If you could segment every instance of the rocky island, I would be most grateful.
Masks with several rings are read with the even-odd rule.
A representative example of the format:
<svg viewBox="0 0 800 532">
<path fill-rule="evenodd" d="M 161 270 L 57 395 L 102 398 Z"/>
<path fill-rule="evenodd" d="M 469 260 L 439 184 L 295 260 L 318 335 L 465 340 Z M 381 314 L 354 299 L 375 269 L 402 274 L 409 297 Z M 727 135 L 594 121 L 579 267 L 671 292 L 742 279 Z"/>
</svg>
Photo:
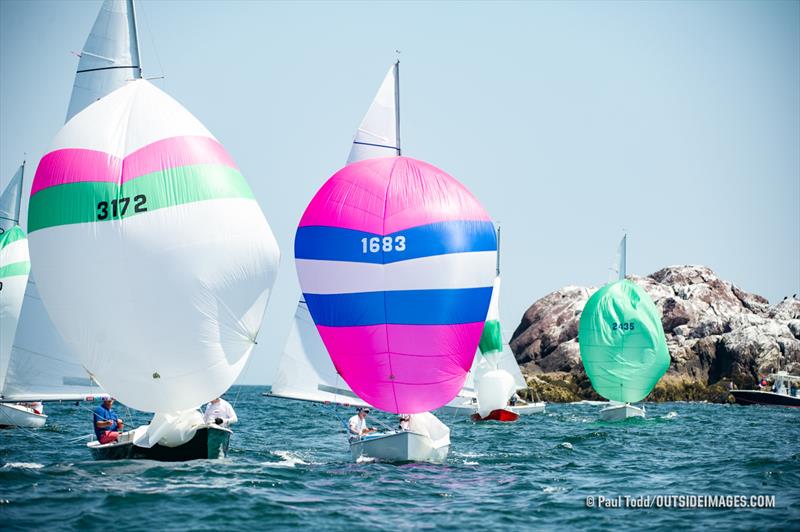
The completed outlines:
<svg viewBox="0 0 800 532">
<path fill-rule="evenodd" d="M 782 369 L 794 373 L 800 370 L 800 299 L 793 295 L 771 306 L 766 298 L 745 291 L 731 283 L 718 278 L 711 269 L 703 266 L 669 266 L 645 277 L 627 276 L 646 290 L 660 311 L 671 358 L 669 369 L 648 397 L 648 401 L 701 400 L 727 402 L 729 382 L 739 388 L 753 388 L 760 376 Z M 524 314 L 510 341 L 510 346 L 528 381 L 531 395 L 552 402 L 562 402 L 603 399 L 594 392 L 583 368 L 577 336 L 581 312 L 588 299 L 597 288 L 569 286 L 551 293 L 535 302 Z"/>
</svg>

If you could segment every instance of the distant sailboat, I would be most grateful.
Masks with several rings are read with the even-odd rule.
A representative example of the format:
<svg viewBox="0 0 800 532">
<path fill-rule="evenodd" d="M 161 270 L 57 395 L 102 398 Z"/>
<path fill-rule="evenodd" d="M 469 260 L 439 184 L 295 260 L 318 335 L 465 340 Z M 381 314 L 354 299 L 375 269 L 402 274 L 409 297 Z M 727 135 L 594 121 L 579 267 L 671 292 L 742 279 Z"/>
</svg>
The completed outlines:
<svg viewBox="0 0 800 532">
<path fill-rule="evenodd" d="M 467 390 L 463 389 L 458 398 L 440 409 L 447 414 L 470 416 L 475 421 L 515 421 L 519 416 L 544 412 L 546 403 L 539 401 L 529 403 L 515 396 L 517 391 L 529 390 L 527 384 L 513 353 L 503 337 L 499 312 L 499 302 L 501 281 L 500 274 L 500 227 L 497 231 L 498 250 L 496 272 L 491 301 L 479 347 L 471 372 L 473 393 L 471 400 Z"/>
<path fill-rule="evenodd" d="M 30 269 L 28 245 L 25 233 L 18 225 L 24 168 L 24 162 L 0 196 L 0 399 L 5 400 L 8 372 L 11 359 L 12 346 L 19 318 Z M 0 403 L 0 427 L 10 427 L 19 426 L 36 428 L 44 425 L 46 416 L 22 405 Z"/>
<path fill-rule="evenodd" d="M 669 367 L 670 359 L 659 312 L 646 292 L 636 284 L 625 279 L 627 234 L 619 245 L 619 265 L 615 271 L 618 279 L 602 287 L 589 298 L 582 312 L 579 325 L 579 338 L 580 352 L 585 370 L 595 391 L 613 403 L 600 411 L 601 420 L 616 421 L 631 417 L 645 417 L 644 408 L 630 404 L 643 400 Z"/>
</svg>

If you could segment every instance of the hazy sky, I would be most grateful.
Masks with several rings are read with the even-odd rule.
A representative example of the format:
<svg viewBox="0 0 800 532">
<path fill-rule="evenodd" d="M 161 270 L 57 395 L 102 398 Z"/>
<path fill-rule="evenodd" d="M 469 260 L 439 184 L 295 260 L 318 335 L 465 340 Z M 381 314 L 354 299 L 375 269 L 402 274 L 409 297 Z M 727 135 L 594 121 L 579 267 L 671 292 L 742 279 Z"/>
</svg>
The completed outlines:
<svg viewBox="0 0 800 532">
<path fill-rule="evenodd" d="M 242 380 L 265 384 L 284 342 L 300 291 L 293 264 L 293 234 L 304 208 L 320 185 L 345 163 L 353 134 L 396 53 L 401 50 L 401 109 L 403 154 L 433 163 L 463 182 L 503 226 L 503 328 L 513 331 L 525 309 L 538 298 L 565 285 L 602 285 L 624 227 L 629 232 L 628 273 L 644 275 L 673 264 L 705 264 L 724 279 L 775 301 L 800 290 L 800 2 L 578 2 L 574 3 L 472 2 L 220 2 L 181 0 L 137 3 L 144 76 L 167 76 L 155 82 L 190 110 L 223 143 L 249 181 L 283 250 L 280 273 L 255 352 Z M 99 9 L 101 1 L 5 1 L 0 2 L 0 186 L 6 185 L 25 153 L 29 162 L 28 189 L 37 164 L 64 120 L 78 58 L 69 53 L 81 49 Z"/>
</svg>

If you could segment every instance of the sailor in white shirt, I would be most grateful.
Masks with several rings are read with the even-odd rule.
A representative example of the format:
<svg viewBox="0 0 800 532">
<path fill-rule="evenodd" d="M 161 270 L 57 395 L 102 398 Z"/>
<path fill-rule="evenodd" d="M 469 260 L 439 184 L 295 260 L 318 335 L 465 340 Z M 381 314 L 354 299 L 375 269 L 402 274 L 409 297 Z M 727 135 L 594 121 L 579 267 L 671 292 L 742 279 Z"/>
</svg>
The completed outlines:
<svg viewBox="0 0 800 532">
<path fill-rule="evenodd" d="M 209 424 L 215 423 L 226 427 L 239 421 L 232 406 L 226 401 L 220 398 L 216 398 L 207 404 L 204 413 L 204 423 Z"/>
<path fill-rule="evenodd" d="M 350 438 L 352 440 L 357 440 L 361 436 L 375 431 L 375 428 L 368 428 L 366 420 L 367 415 L 370 411 L 370 409 L 366 407 L 362 407 L 358 409 L 358 413 L 349 419 L 348 426 Z"/>
</svg>

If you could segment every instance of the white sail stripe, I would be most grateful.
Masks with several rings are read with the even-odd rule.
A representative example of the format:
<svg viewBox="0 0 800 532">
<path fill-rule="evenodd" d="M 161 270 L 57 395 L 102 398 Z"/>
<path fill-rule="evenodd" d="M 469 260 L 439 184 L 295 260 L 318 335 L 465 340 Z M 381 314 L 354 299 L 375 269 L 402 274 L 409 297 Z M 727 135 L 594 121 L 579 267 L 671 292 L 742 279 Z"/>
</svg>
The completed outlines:
<svg viewBox="0 0 800 532">
<path fill-rule="evenodd" d="M 122 158 L 143 147 L 163 139 L 182 136 L 200 136 L 216 139 L 196 118 L 171 97 L 147 81 L 142 79 L 129 83 L 79 112 L 56 135 L 49 151 L 70 148 L 76 148 L 100 151 Z M 126 124 L 126 135 L 119 135 L 120 123 Z"/>
<path fill-rule="evenodd" d="M 299 277 L 304 280 L 304 292 L 316 294 L 335 294 L 406 290 L 454 289 L 489 287 L 492 279 L 487 279 L 486 271 L 493 271 L 496 255 L 494 251 L 483 251 L 430 256 L 387 264 L 378 264 L 306 259 L 296 259 L 296 267 Z"/>
<path fill-rule="evenodd" d="M 29 262 L 29 258 L 28 243 L 27 239 L 21 239 L 15 241 L 8 245 L 0 249 L 0 267 L 7 266 L 11 264 L 22 262 Z"/>
</svg>

